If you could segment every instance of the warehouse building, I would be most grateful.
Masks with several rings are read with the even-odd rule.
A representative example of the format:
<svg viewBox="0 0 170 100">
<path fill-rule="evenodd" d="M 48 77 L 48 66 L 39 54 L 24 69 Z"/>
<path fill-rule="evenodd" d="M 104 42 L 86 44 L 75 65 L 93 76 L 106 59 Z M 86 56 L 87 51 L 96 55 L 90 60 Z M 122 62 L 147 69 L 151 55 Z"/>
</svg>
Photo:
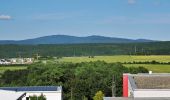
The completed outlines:
<svg viewBox="0 0 170 100">
<path fill-rule="evenodd" d="M 168 73 L 155 73 L 149 72 L 151 73 L 141 74 L 132 74 L 126 73 L 128 74 L 123 74 L 123 97 L 104 97 L 104 100 L 170 100 L 170 74 Z"/>
<path fill-rule="evenodd" d="M 150 73 L 152 74 L 123 74 L 123 97 L 170 97 L 170 74 L 154 74 Z"/>
<path fill-rule="evenodd" d="M 62 100 L 62 87 L 60 86 L 34 86 L 30 87 L 0 87 L 0 99 L 3 100 L 30 100 L 30 97 L 34 96 L 38 96 L 43 95 L 46 99 L 47 100 Z"/>
</svg>

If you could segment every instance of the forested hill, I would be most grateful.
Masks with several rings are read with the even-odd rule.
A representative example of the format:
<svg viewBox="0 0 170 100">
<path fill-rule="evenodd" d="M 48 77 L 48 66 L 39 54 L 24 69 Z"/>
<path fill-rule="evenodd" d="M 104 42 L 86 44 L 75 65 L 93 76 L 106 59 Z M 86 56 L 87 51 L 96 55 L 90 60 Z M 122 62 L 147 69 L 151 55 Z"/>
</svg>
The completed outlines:
<svg viewBox="0 0 170 100">
<path fill-rule="evenodd" d="M 139 42 L 137 43 L 144 42 L 153 42 L 152 40 L 142 39 L 133 40 L 133 39 L 118 38 L 112 37 L 96 36 L 96 35 L 84 37 L 69 36 L 67 35 L 52 35 L 50 36 L 46 36 L 32 39 L 20 40 L 16 41 L 12 40 L 0 40 L 0 44 L 32 44 L 30 45 L 35 44 L 73 44 L 88 43 L 130 43 Z"/>
<path fill-rule="evenodd" d="M 54 45 L 0 45 L 0 57 L 2 58 L 7 57 L 16 57 L 20 56 L 25 57 L 31 57 L 36 54 L 38 53 L 39 54 L 42 56 L 88 56 L 92 55 L 96 56 L 103 55 L 170 55 L 170 42 L 154 42 L 152 43 L 134 43 L 110 44 L 72 44 Z"/>
</svg>

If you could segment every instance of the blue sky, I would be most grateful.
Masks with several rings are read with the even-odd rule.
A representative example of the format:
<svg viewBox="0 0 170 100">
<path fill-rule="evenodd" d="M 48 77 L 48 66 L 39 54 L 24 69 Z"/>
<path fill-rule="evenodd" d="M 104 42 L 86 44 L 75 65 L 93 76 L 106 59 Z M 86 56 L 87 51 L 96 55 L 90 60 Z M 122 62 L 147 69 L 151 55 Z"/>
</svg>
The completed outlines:
<svg viewBox="0 0 170 100">
<path fill-rule="evenodd" d="M 55 35 L 60 34 L 78 36 L 101 35 L 103 36 L 118 37 L 136 39 L 141 38 L 157 40 L 170 40 L 170 0 L 0 0 L 0 40 L 19 40 L 38 37 L 50 35 Z"/>
</svg>

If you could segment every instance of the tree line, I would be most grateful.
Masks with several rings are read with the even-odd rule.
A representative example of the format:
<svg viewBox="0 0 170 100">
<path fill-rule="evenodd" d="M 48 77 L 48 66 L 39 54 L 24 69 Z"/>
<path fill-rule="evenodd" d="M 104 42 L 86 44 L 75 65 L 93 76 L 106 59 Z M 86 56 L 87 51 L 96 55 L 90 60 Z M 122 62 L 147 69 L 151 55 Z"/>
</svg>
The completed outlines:
<svg viewBox="0 0 170 100">
<path fill-rule="evenodd" d="M 32 57 L 37 55 L 44 56 L 85 56 L 89 56 L 108 55 L 169 55 L 170 53 L 170 42 L 153 42 L 151 43 L 133 43 L 115 44 L 112 43 L 102 44 L 63 44 L 57 45 L 53 44 L 41 45 L 10 45 L 0 45 L 0 58 L 2 58 L 7 57 L 5 58 L 14 57 Z"/>
</svg>

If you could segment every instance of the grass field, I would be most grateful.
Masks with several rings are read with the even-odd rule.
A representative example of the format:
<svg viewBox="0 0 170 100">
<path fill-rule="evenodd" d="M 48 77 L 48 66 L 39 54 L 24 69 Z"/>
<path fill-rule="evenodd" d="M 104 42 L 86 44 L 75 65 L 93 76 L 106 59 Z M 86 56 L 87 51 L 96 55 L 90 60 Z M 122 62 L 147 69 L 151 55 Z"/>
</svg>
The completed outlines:
<svg viewBox="0 0 170 100">
<path fill-rule="evenodd" d="M 47 62 L 53 63 L 58 62 L 69 62 L 78 63 L 83 62 L 98 61 L 98 60 L 108 62 L 106 63 L 122 62 L 122 63 L 125 62 L 134 62 L 132 61 L 141 62 L 152 61 L 154 60 L 158 62 L 170 62 L 170 56 L 166 56 L 162 55 L 158 56 L 131 56 L 123 55 L 121 56 L 95 56 L 94 58 L 84 57 L 64 57 L 61 59 L 55 59 L 55 61 L 51 60 L 47 60 Z M 133 67 L 137 67 L 141 66 L 147 68 L 148 70 L 152 70 L 153 72 L 160 73 L 170 73 L 170 65 L 153 64 L 124 64 L 124 66 L 131 67 L 129 66 Z M 0 68 L 0 76 L 3 73 L 7 70 L 16 70 L 25 69 L 28 67 L 24 66 L 3 66 L 1 67 Z"/>
<path fill-rule="evenodd" d="M 141 61 L 139 62 L 151 61 L 156 60 L 154 61 L 163 62 L 170 62 L 170 56 L 166 56 L 162 55 L 158 56 L 125 56 L 121 55 L 123 56 L 95 56 L 94 58 L 82 57 L 64 57 L 58 61 L 67 62 L 71 62 L 76 63 L 83 62 L 98 61 L 96 60 L 104 61 L 109 63 L 116 62 L 123 62 L 121 63 L 126 62 L 131 62 L 135 61 L 137 62 Z"/>
<path fill-rule="evenodd" d="M 127 56 L 124 55 L 120 56 L 95 56 L 94 58 L 82 57 L 64 57 L 58 61 L 65 62 L 69 62 L 78 63 L 83 62 L 98 61 L 98 60 L 108 62 L 106 63 L 122 62 L 122 63 L 127 62 L 132 62 L 134 61 L 139 62 L 154 61 L 152 60 L 159 62 L 170 62 L 170 56 L 161 55 L 159 56 L 154 56 L 156 55 L 150 56 Z M 139 66 L 147 68 L 147 69 L 152 71 L 156 73 L 170 73 L 170 65 L 153 64 L 124 64 L 124 66 L 131 67 L 139 67 Z"/>
<path fill-rule="evenodd" d="M 28 68 L 25 66 L 14 66 L 10 65 L 12 66 L 4 66 L 0 67 L 0 76 L 2 74 L 7 70 L 12 70 L 10 71 L 16 70 L 20 70 Z"/>
<path fill-rule="evenodd" d="M 124 66 L 129 67 L 139 67 L 139 66 L 147 68 L 149 71 L 153 71 L 155 73 L 170 73 L 170 65 L 166 65 L 156 64 L 124 64 Z"/>
</svg>

